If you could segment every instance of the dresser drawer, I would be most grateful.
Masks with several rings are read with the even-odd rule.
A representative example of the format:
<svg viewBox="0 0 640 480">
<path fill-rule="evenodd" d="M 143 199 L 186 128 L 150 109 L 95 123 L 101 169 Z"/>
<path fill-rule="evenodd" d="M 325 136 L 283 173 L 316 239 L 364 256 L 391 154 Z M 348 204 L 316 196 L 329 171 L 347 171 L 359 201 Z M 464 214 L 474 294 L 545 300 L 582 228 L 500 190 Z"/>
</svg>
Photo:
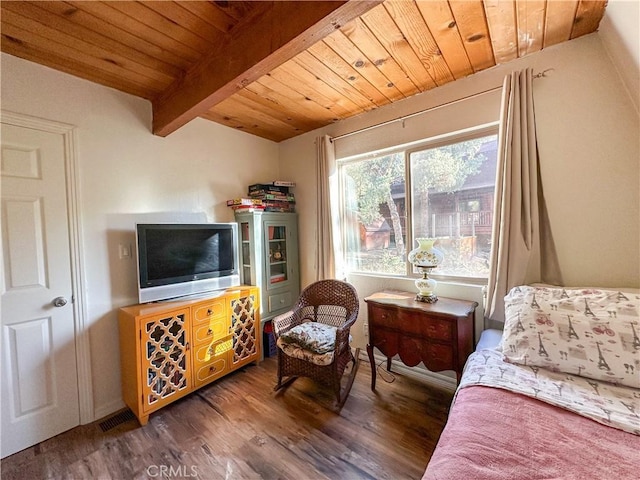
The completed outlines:
<svg viewBox="0 0 640 480">
<path fill-rule="evenodd" d="M 442 319 L 425 315 L 419 312 L 405 310 L 394 313 L 396 314 L 398 327 L 406 334 L 442 341 L 449 342 L 454 338 L 453 323 L 446 319 Z"/>
<path fill-rule="evenodd" d="M 194 316 L 193 320 L 194 324 L 196 324 L 209 321 L 213 318 L 225 317 L 225 301 L 221 298 L 208 303 L 199 305 L 194 308 Z"/>
<path fill-rule="evenodd" d="M 392 331 L 388 329 L 375 328 L 373 329 L 370 328 L 369 333 L 369 343 L 377 348 L 388 357 L 392 357 L 399 353 L 399 340 L 401 336 L 398 332 Z"/>
<path fill-rule="evenodd" d="M 389 342 L 387 346 L 396 348 L 390 348 L 390 353 L 394 354 L 398 353 L 403 363 L 408 366 L 416 366 L 422 361 L 428 369 L 432 371 L 454 370 L 455 364 L 454 350 L 452 345 L 432 343 L 416 337 L 410 336 L 399 337 L 394 343 Z M 391 356 L 383 351 L 386 356 Z"/>
<path fill-rule="evenodd" d="M 433 371 L 448 370 L 455 370 L 453 350 L 451 346 L 435 344 L 427 344 L 425 350 L 423 350 L 423 361 L 427 368 Z"/>
<path fill-rule="evenodd" d="M 210 362 L 215 358 L 226 355 L 232 349 L 232 340 L 231 336 L 227 336 L 226 338 L 218 341 L 212 342 L 209 344 L 196 347 L 196 353 L 194 357 L 194 362 L 196 367 Z"/>
<path fill-rule="evenodd" d="M 369 324 L 378 327 L 386 328 L 395 330 L 399 328 L 400 322 L 399 318 L 395 310 L 377 306 L 369 305 Z"/>
<path fill-rule="evenodd" d="M 229 330 L 230 328 L 227 320 L 224 316 L 220 318 L 211 318 L 208 323 L 199 323 L 192 326 L 193 333 L 192 337 L 194 345 L 199 345 L 203 343 L 210 343 L 222 339 L 230 334 Z"/>
<path fill-rule="evenodd" d="M 232 341 L 231 337 L 227 337 L 226 339 L 197 347 L 194 358 L 194 373 L 195 371 L 194 385 L 197 387 L 209 382 L 218 377 L 222 376 L 228 371 L 229 365 L 229 353 L 232 347 Z"/>
<path fill-rule="evenodd" d="M 429 318 L 420 325 L 423 330 L 423 334 L 429 338 L 444 341 L 452 341 L 454 337 L 453 332 L 453 323 L 449 321 Z"/>
<path fill-rule="evenodd" d="M 195 369 L 194 385 L 196 388 L 214 380 L 215 379 L 224 375 L 227 371 L 227 356 L 222 358 L 217 358 L 210 362 Z"/>
</svg>

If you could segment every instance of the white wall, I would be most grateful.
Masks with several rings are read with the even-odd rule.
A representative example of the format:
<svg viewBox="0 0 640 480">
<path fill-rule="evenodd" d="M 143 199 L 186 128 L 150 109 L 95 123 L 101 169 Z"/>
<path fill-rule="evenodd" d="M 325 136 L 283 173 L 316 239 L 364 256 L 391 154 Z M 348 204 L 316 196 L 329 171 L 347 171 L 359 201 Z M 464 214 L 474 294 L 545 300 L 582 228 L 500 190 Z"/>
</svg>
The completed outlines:
<svg viewBox="0 0 640 480">
<path fill-rule="evenodd" d="M 535 73 L 551 68 L 546 77 L 534 81 L 534 93 L 542 179 L 565 285 L 583 285 L 640 287 L 640 147 L 638 142 L 639 116 L 597 33 L 553 47 L 503 66 L 499 66 L 378 110 L 349 119 L 281 143 L 280 148 L 281 170 L 297 183 L 296 191 L 300 225 L 301 276 L 303 286 L 315 279 L 314 253 L 316 220 L 315 138 L 323 133 L 335 136 L 458 99 L 501 85 L 505 74 L 512 70 L 532 67 Z M 482 97 L 485 104 L 479 104 L 477 98 L 425 114 L 406 122 L 405 129 L 428 132 L 444 123 L 449 127 L 467 122 L 470 117 L 484 118 L 497 113 L 497 96 L 489 94 Z M 397 133 L 381 135 L 394 140 L 404 134 L 399 123 Z M 357 279 L 363 291 L 370 291 L 365 280 Z M 379 285 L 379 280 L 371 280 L 371 285 Z"/>
<path fill-rule="evenodd" d="M 232 213 L 224 200 L 246 194 L 246 185 L 278 177 L 278 147 L 275 143 L 198 118 L 164 139 L 150 134 L 151 106 L 147 101 L 7 55 L 2 53 L 2 109 L 77 125 L 81 219 L 82 223 L 87 307 L 86 323 L 90 326 L 93 383 L 96 418 L 106 415 L 123 406 L 120 388 L 117 307 L 137 302 L 135 261 L 119 259 L 119 244 L 132 245 L 134 241 L 133 226 L 137 220 L 186 220 L 233 221 Z"/>
<path fill-rule="evenodd" d="M 640 111 L 640 2 L 636 0 L 609 0 L 604 15 L 599 27 L 600 36 L 608 53 L 619 72 L 630 94 L 636 110 Z"/>
<path fill-rule="evenodd" d="M 569 42 L 569 47 L 551 50 L 544 60 L 555 67 L 551 77 L 536 84 L 535 96 L 542 176 L 552 226 L 565 283 L 569 285 L 583 285 L 640 287 L 640 117 L 596 33 L 587 37 Z"/>
</svg>

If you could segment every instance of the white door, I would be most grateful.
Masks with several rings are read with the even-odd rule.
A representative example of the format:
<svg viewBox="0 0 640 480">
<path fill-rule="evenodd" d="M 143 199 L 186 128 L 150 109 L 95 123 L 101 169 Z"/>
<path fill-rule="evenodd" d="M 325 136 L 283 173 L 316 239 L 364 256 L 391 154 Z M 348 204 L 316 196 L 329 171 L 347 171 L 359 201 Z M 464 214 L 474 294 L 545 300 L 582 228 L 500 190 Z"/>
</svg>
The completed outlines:
<svg viewBox="0 0 640 480">
<path fill-rule="evenodd" d="M 1 300 L 1 382 L 1 457 L 7 456 L 67 430 L 79 424 L 78 384 L 76 358 L 69 233 L 65 177 L 65 149 L 62 135 L 2 123 L 1 138 L 1 199 L 2 255 Z"/>
</svg>

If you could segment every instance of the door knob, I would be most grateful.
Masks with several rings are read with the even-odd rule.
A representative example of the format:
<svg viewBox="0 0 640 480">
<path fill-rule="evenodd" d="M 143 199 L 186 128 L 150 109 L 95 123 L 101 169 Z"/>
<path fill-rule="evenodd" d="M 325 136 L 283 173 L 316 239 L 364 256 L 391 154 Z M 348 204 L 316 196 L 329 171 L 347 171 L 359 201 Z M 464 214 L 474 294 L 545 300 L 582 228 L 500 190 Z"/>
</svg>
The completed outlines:
<svg viewBox="0 0 640 480">
<path fill-rule="evenodd" d="M 54 307 L 62 307 L 66 305 L 67 303 L 67 299 L 61 296 L 53 299 L 52 303 Z"/>
</svg>

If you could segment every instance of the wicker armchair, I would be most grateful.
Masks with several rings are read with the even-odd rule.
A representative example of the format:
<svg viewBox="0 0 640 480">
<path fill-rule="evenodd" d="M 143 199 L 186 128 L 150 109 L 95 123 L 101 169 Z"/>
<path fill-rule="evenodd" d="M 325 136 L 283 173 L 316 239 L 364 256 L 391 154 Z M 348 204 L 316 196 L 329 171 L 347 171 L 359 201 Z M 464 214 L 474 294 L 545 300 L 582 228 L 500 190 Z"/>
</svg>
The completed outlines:
<svg viewBox="0 0 640 480">
<path fill-rule="evenodd" d="M 339 408 L 343 405 L 350 391 L 358 365 L 359 348 L 353 355 L 349 344 L 351 327 L 357 319 L 359 308 L 358 297 L 353 285 L 337 280 L 323 280 L 312 284 L 304 289 L 292 310 L 273 319 L 274 334 L 278 345 L 277 351 L 278 367 L 276 391 L 283 388 L 301 376 L 307 377 L 334 390 Z M 313 346 L 319 345 L 314 337 L 316 331 L 327 332 L 332 339 L 335 331 L 335 342 L 331 341 L 323 343 L 328 349 L 321 351 Z M 341 381 L 346 368 L 350 362 L 354 363 L 345 384 L 341 389 Z M 301 341 L 291 340 L 301 337 L 293 335 L 306 328 L 305 338 Z"/>
</svg>

